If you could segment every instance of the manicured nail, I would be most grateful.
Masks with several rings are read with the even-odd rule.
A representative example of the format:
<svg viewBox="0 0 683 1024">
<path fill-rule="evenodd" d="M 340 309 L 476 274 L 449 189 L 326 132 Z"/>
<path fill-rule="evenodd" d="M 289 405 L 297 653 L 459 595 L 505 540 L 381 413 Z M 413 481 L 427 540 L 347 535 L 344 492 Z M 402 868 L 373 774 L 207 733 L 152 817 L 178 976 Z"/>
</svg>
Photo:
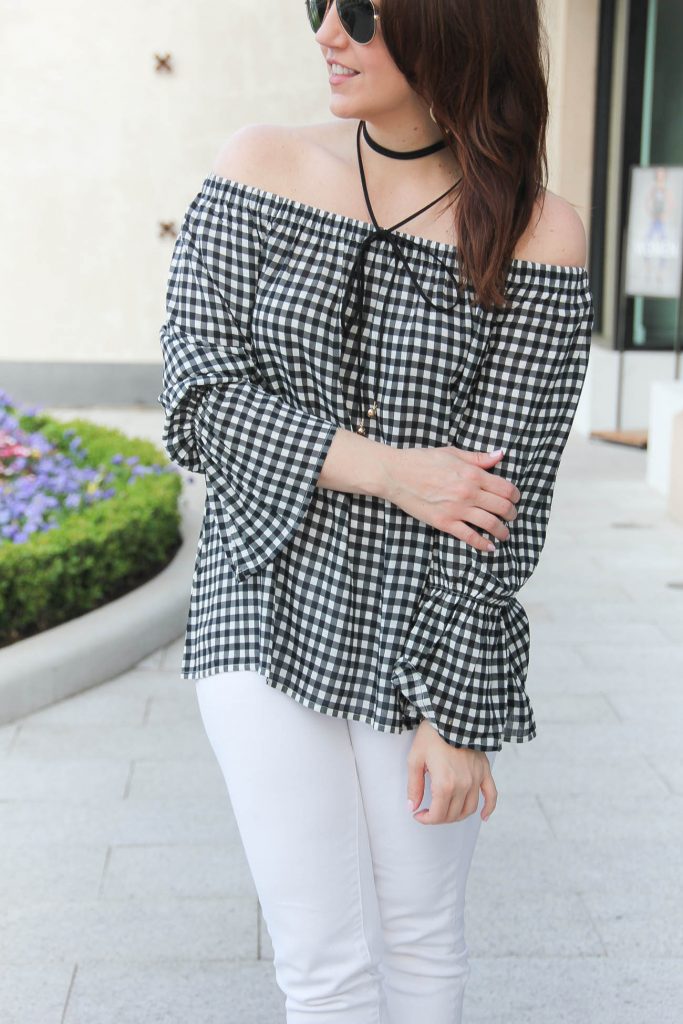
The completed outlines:
<svg viewBox="0 0 683 1024">
<path fill-rule="evenodd" d="M 504 454 L 504 449 L 500 448 L 489 453 L 489 454 L 493 455 Z"/>
<path fill-rule="evenodd" d="M 410 799 L 407 800 L 407 805 L 410 812 L 412 813 L 414 808 L 413 801 Z"/>
</svg>

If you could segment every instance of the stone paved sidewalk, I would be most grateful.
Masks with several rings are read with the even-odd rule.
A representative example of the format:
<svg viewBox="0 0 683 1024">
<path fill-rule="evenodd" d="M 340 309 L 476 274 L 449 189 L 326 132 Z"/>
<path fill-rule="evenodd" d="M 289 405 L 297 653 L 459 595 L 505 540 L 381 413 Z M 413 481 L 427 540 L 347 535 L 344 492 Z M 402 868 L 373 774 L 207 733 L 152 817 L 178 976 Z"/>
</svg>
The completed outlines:
<svg viewBox="0 0 683 1024">
<path fill-rule="evenodd" d="M 558 481 L 548 537 L 538 570 L 520 595 L 531 621 L 532 650 L 528 683 L 539 734 L 530 744 L 506 744 L 495 765 L 499 806 L 481 832 L 470 875 L 466 915 L 472 970 L 466 1000 L 465 1024 L 635 1024 L 680 1022 L 683 1003 L 683 916 L 680 863 L 683 823 L 683 527 L 667 519 L 664 500 L 644 484 L 646 453 L 571 436 Z M 224 784 L 202 728 L 192 681 L 179 678 L 182 637 L 121 676 L 0 730 L 0 1021 L 11 1024 L 284 1024 L 284 999 L 275 985 L 270 946 Z M 87 410 L 94 418 L 158 437 L 157 413 Z"/>
</svg>

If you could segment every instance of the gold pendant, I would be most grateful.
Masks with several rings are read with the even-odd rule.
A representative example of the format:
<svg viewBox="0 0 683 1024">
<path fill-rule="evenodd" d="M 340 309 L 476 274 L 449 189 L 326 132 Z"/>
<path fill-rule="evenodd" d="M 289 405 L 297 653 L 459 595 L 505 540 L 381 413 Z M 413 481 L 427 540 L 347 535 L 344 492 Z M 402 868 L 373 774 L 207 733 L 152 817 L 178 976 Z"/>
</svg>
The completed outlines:
<svg viewBox="0 0 683 1024">
<path fill-rule="evenodd" d="M 362 420 L 358 425 L 356 432 L 362 435 L 366 435 L 366 429 L 364 424 Z"/>
<path fill-rule="evenodd" d="M 367 411 L 367 416 L 371 418 L 376 418 L 377 414 L 378 407 L 376 402 L 373 398 L 373 403 L 371 407 Z"/>
</svg>

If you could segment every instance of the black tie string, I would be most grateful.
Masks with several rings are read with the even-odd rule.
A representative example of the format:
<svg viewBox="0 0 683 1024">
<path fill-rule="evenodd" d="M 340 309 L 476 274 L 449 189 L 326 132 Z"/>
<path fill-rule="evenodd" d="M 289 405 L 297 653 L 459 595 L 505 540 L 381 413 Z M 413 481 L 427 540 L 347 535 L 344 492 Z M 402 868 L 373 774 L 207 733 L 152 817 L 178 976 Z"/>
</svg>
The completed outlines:
<svg viewBox="0 0 683 1024">
<path fill-rule="evenodd" d="M 364 260 L 366 254 L 374 243 L 387 241 L 391 247 L 395 263 L 395 268 L 390 287 L 400 264 L 404 267 L 419 294 L 430 307 L 443 312 L 452 312 L 458 304 L 458 298 L 449 306 L 439 306 L 424 291 L 403 250 L 407 244 L 420 245 L 418 240 L 393 234 L 395 230 L 425 211 L 445 197 L 460 182 L 460 178 L 444 192 L 428 204 L 391 227 L 383 228 L 377 222 L 370 200 L 360 150 L 360 138 L 362 122 L 358 122 L 357 149 L 360 173 L 366 204 L 375 228 L 361 243 L 354 259 L 344 291 L 341 309 L 342 337 L 346 338 L 354 324 L 358 325 L 357 337 L 354 343 L 354 357 L 358 363 L 357 388 L 357 403 L 363 415 L 361 380 L 360 346 L 364 317 L 366 282 Z M 458 282 L 449 267 L 434 253 L 426 253 L 435 260 L 450 278 L 457 292 Z M 347 316 L 345 311 L 351 299 L 351 313 Z"/>
</svg>

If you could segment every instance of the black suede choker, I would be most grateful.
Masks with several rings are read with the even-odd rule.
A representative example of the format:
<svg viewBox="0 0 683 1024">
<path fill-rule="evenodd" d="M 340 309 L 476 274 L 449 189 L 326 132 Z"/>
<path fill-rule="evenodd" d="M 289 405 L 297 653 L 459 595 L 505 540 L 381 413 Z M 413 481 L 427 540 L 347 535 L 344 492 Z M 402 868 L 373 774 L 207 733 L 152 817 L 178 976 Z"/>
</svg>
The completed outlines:
<svg viewBox="0 0 683 1024">
<path fill-rule="evenodd" d="M 372 139 L 368 133 L 365 121 L 361 121 L 362 129 L 364 137 L 369 146 L 377 152 L 383 155 L 399 159 L 412 159 L 426 156 L 445 148 L 446 143 L 443 139 L 427 146 L 419 149 L 407 151 L 397 151 L 383 146 Z"/>
</svg>

